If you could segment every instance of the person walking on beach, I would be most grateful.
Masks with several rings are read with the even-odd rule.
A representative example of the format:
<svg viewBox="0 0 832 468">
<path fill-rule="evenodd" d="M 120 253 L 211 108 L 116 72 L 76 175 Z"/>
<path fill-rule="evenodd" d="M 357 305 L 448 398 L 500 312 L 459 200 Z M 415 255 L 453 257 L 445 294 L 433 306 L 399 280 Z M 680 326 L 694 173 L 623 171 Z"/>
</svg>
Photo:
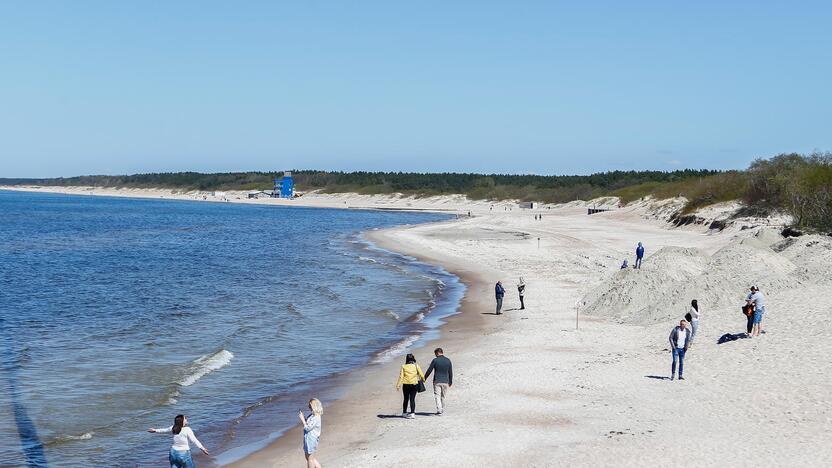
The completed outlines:
<svg viewBox="0 0 832 468">
<path fill-rule="evenodd" d="M 644 247 L 642 243 L 640 242 L 639 241 L 636 250 L 636 260 L 634 266 L 635 269 L 640 269 L 642 261 L 644 254 Z"/>
<path fill-rule="evenodd" d="M 524 310 L 525 309 L 524 302 L 524 295 L 526 286 L 522 277 L 519 277 L 519 282 L 517 287 L 519 296 L 520 303 L 521 305 L 520 310 Z"/>
<path fill-rule="evenodd" d="M 425 376 L 421 368 L 417 363 L 413 354 L 407 354 L 405 364 L 401 366 L 400 373 L 396 386 L 397 390 L 401 389 L 403 393 L 402 417 L 413 419 L 415 416 L 415 400 L 420 386 L 419 384 L 424 382 Z M 410 411 L 408 414 L 408 402 L 410 406 Z"/>
<path fill-rule="evenodd" d="M 669 338 L 673 358 L 672 363 L 671 380 L 674 380 L 676 373 L 677 361 L 678 359 L 678 376 L 679 380 L 684 380 L 683 373 L 683 365 L 685 354 L 689 347 L 690 341 L 691 331 L 687 329 L 685 320 L 681 320 L 679 326 L 675 327 L 671 332 Z"/>
<path fill-rule="evenodd" d="M 754 306 L 753 322 L 752 329 L 748 336 L 751 338 L 759 336 L 762 330 L 762 322 L 765 311 L 765 297 L 758 287 L 752 285 L 751 292 L 747 298 L 747 304 Z"/>
<path fill-rule="evenodd" d="M 304 416 L 303 411 L 299 411 L 298 416 L 300 421 L 303 426 L 303 446 L 305 457 L 307 461 L 307 468 L 321 468 L 321 464 L 319 463 L 314 455 L 317 449 L 320 438 L 321 432 L 323 408 L 321 402 L 315 398 L 311 398 L 308 403 L 308 407 L 311 413 L 308 417 Z"/>
<path fill-rule="evenodd" d="M 196 437 L 192 429 L 188 426 L 188 422 L 184 415 L 176 415 L 173 426 L 157 429 L 151 428 L 147 431 L 151 433 L 173 433 L 173 443 L 169 452 L 169 460 L 171 468 L 194 468 L 195 466 L 191 454 L 190 447 L 190 443 L 196 445 L 204 454 L 209 455 L 208 451 Z"/>
<path fill-rule="evenodd" d="M 436 414 L 440 415 L 444 413 L 445 399 L 449 389 L 453 383 L 453 372 L 451 360 L 444 356 L 443 348 L 436 348 L 434 351 L 435 357 L 431 362 L 425 376 L 425 380 L 435 371 L 434 375 L 433 386 L 435 402 L 437 411 Z"/>
<path fill-rule="evenodd" d="M 691 328 L 690 345 L 692 345 L 694 341 L 698 331 L 699 323 L 700 316 L 701 316 L 698 304 L 698 301 L 695 299 L 691 301 L 691 305 L 689 310 L 685 318 L 691 323 Z"/>
<path fill-rule="evenodd" d="M 498 281 L 495 286 L 496 308 L 496 315 L 501 315 L 502 313 L 501 311 L 504 294 L 505 294 L 505 290 L 502 285 L 501 281 Z"/>
</svg>

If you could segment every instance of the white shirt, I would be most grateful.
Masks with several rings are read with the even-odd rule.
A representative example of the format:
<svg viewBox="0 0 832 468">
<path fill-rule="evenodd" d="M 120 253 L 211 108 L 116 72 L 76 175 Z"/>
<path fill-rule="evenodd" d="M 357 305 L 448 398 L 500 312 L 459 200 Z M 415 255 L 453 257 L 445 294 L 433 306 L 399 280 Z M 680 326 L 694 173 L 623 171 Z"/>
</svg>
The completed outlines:
<svg viewBox="0 0 832 468">
<path fill-rule="evenodd" d="M 685 348 L 686 341 L 687 337 L 687 329 L 683 330 L 680 327 L 677 331 L 677 336 L 676 347 L 679 348 Z"/>
<path fill-rule="evenodd" d="M 691 306 L 689 312 L 692 318 L 692 321 L 698 321 L 700 318 L 700 312 L 696 310 L 693 306 Z"/>
<path fill-rule="evenodd" d="M 765 306 L 765 297 L 759 290 L 750 295 L 748 299 L 754 304 L 756 310 L 762 310 Z"/>
<path fill-rule="evenodd" d="M 316 438 L 319 438 L 321 433 L 321 416 L 313 414 L 306 418 L 306 423 L 304 426 L 304 433 Z"/>
<path fill-rule="evenodd" d="M 179 451 L 186 451 L 190 450 L 189 442 L 190 442 L 197 446 L 199 449 L 204 450 L 204 447 L 196 437 L 190 427 L 185 426 L 181 429 L 179 434 L 173 434 L 173 442 L 172 449 Z M 155 432 L 162 433 L 172 433 L 173 426 L 162 429 L 155 429 Z"/>
</svg>

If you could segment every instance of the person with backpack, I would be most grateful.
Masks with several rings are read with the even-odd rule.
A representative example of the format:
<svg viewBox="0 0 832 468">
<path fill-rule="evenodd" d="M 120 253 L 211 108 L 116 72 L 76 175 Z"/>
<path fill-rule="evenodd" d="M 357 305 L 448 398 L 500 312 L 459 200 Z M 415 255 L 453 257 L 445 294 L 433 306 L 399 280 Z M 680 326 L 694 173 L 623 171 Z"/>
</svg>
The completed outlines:
<svg viewBox="0 0 832 468">
<path fill-rule="evenodd" d="M 678 360 L 678 380 L 684 380 L 683 373 L 683 366 L 685 354 L 689 347 L 690 343 L 691 331 L 687 329 L 685 320 L 681 320 L 678 326 L 671 331 L 669 338 L 673 360 L 670 380 L 674 380 L 676 374 L 677 362 Z"/>
<path fill-rule="evenodd" d="M 697 334 L 699 326 L 699 322 L 701 315 L 698 304 L 698 301 L 695 299 L 691 301 L 691 305 L 689 310 L 685 317 L 688 322 L 690 322 L 692 330 L 691 329 L 690 345 L 692 345 Z"/>
<path fill-rule="evenodd" d="M 505 290 L 502 285 L 501 281 L 498 281 L 495 286 L 496 308 L 496 315 L 501 315 L 502 313 L 501 311 Z"/>
</svg>

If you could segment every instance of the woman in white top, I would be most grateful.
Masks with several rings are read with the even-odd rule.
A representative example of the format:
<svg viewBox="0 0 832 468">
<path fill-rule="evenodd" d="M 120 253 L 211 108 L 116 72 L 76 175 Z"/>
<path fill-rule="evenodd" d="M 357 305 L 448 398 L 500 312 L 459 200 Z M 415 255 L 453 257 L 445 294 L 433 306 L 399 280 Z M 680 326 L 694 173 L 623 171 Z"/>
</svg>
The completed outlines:
<svg viewBox="0 0 832 468">
<path fill-rule="evenodd" d="M 691 306 L 688 313 L 691 317 L 690 322 L 692 327 L 692 331 L 690 339 L 692 344 L 697 333 L 699 324 L 699 320 L 701 315 L 699 309 L 698 303 L 696 299 L 691 301 Z"/>
<path fill-rule="evenodd" d="M 195 444 L 204 454 L 209 455 L 208 451 L 195 436 L 191 428 L 187 427 L 188 423 L 184 415 L 177 415 L 174 421 L 174 425 L 167 428 L 158 429 L 150 428 L 147 432 L 156 433 L 173 433 L 173 444 L 170 449 L 169 458 L 171 468 L 194 468 L 194 464 L 192 458 L 190 450 L 190 443 Z"/>
<path fill-rule="evenodd" d="M 301 410 L 298 415 L 304 429 L 304 451 L 308 468 L 321 468 L 321 464 L 317 460 L 315 456 L 321 433 L 321 419 L 323 411 L 321 402 L 315 398 L 309 400 L 308 407 L 312 413 L 306 418 Z"/>
</svg>

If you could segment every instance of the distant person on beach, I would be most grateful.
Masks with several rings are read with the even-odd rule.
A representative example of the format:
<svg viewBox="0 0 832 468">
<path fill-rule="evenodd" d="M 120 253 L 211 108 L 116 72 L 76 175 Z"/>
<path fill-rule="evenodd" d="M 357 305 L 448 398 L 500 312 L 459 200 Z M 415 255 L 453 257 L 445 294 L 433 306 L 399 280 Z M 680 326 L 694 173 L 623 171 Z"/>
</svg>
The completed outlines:
<svg viewBox="0 0 832 468">
<path fill-rule="evenodd" d="M 502 285 L 501 281 L 498 281 L 495 286 L 496 308 L 496 315 L 501 315 L 502 313 L 501 311 L 503 299 L 505 291 Z"/>
<path fill-rule="evenodd" d="M 321 464 L 319 463 L 314 455 L 317 449 L 320 438 L 321 432 L 323 408 L 321 403 L 318 399 L 314 398 L 309 400 L 308 407 L 311 413 L 308 417 L 304 416 L 303 411 L 299 411 L 298 415 L 299 419 L 303 426 L 303 446 L 308 468 L 321 468 Z"/>
<path fill-rule="evenodd" d="M 752 285 L 751 292 L 747 298 L 747 304 L 754 306 L 753 323 L 752 329 L 748 336 L 751 338 L 759 336 L 762 330 L 762 322 L 765 311 L 765 297 L 758 287 Z"/>
<path fill-rule="evenodd" d="M 638 245 L 636 249 L 636 260 L 634 266 L 635 269 L 640 269 L 642 261 L 644 254 L 644 248 L 641 242 L 638 242 Z"/>
<path fill-rule="evenodd" d="M 683 373 L 683 365 L 685 354 L 689 347 L 690 343 L 691 331 L 687 329 L 685 320 L 681 320 L 678 326 L 671 331 L 669 338 L 673 358 L 672 363 L 671 380 L 674 380 L 676 373 L 677 361 L 678 359 L 678 376 L 679 380 L 684 380 Z"/>
<path fill-rule="evenodd" d="M 157 429 L 151 428 L 147 431 L 151 433 L 173 433 L 173 442 L 169 454 L 169 460 L 171 468 L 194 468 L 194 463 L 192 459 L 190 448 L 190 443 L 195 444 L 204 454 L 209 455 L 208 451 L 196 437 L 192 429 L 188 426 L 188 422 L 184 415 L 176 415 L 173 426 Z"/>
<path fill-rule="evenodd" d="M 625 258 L 620 268 L 621 269 L 623 270 L 628 268 L 628 262 Z"/>
<path fill-rule="evenodd" d="M 436 348 L 434 351 L 435 357 L 430 364 L 425 376 L 426 380 L 435 370 L 433 384 L 435 401 L 437 410 L 436 414 L 440 415 L 444 413 L 445 403 L 445 399 L 449 389 L 453 383 L 453 373 L 451 360 L 444 356 L 443 348 Z"/>
<path fill-rule="evenodd" d="M 413 419 L 415 416 L 415 400 L 420 386 L 419 384 L 424 382 L 425 376 L 422 370 L 417 363 L 413 354 L 407 354 L 405 364 L 401 366 L 400 373 L 396 386 L 397 390 L 401 389 L 403 393 L 403 404 L 402 417 Z M 410 406 L 410 411 L 408 414 L 408 402 Z"/>
<path fill-rule="evenodd" d="M 524 310 L 525 309 L 524 304 L 524 295 L 526 286 L 522 277 L 519 277 L 519 282 L 517 287 L 519 296 L 520 303 L 521 305 L 520 310 Z"/>
<path fill-rule="evenodd" d="M 699 310 L 698 301 L 695 299 L 691 301 L 691 305 L 689 310 L 685 317 L 691 324 L 691 328 L 690 345 L 692 345 L 697 334 L 699 325 L 699 320 L 701 315 Z"/>
</svg>

